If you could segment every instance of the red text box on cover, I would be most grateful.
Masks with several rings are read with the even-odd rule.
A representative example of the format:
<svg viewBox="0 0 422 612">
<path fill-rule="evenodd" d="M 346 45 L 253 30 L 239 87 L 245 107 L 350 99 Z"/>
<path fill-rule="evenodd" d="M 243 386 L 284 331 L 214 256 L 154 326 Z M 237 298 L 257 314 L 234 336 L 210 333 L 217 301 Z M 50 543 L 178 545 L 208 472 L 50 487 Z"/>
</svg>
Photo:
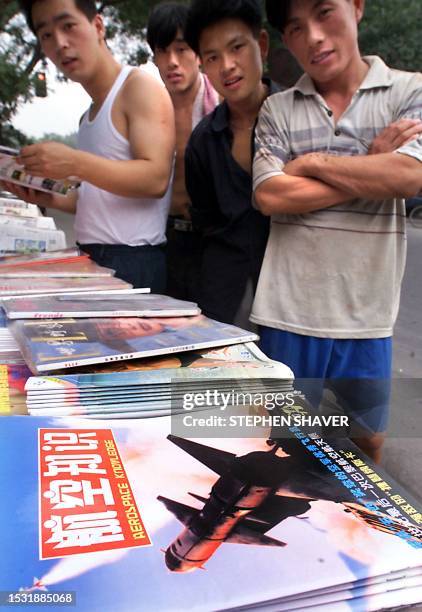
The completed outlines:
<svg viewBox="0 0 422 612">
<path fill-rule="evenodd" d="M 40 559 L 62 557 L 77 554 L 143 546 L 152 544 L 143 523 L 111 430 L 105 429 L 92 430 L 62 429 L 39 429 L 39 507 Z"/>
</svg>

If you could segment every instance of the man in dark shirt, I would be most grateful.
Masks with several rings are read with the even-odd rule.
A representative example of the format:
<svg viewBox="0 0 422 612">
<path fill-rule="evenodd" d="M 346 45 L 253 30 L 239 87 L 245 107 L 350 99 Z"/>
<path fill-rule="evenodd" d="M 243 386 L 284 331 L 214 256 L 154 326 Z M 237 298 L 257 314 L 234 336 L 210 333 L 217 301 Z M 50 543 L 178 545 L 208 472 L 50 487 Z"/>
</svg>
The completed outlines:
<svg viewBox="0 0 422 612">
<path fill-rule="evenodd" d="M 154 54 L 154 62 L 171 97 L 175 114 L 176 138 L 176 152 L 172 184 L 170 185 L 171 195 L 170 213 L 167 225 L 167 294 L 179 299 L 194 301 L 198 301 L 201 248 L 200 236 L 193 231 L 190 216 L 190 202 L 185 183 L 184 155 L 187 142 L 193 129 L 204 116 L 213 110 L 219 101 L 218 96 L 206 76 L 200 72 L 200 62 L 198 56 L 187 44 L 184 38 L 184 32 L 189 8 L 185 5 L 174 1 L 161 3 L 152 8 L 147 27 L 147 40 Z"/>
<path fill-rule="evenodd" d="M 206 315 L 224 322 L 247 326 L 253 298 L 268 237 L 269 221 L 251 206 L 252 186 L 251 172 L 254 126 L 260 107 L 267 96 L 275 91 L 270 82 L 262 79 L 263 63 L 268 51 L 268 35 L 262 28 L 262 14 L 258 0 L 193 0 L 185 32 L 186 41 L 200 56 L 204 70 L 213 86 L 224 100 L 213 112 L 202 120 L 192 133 L 185 153 L 186 184 L 192 203 L 192 221 L 203 237 L 203 254 L 201 272 L 199 304 Z"/>
</svg>

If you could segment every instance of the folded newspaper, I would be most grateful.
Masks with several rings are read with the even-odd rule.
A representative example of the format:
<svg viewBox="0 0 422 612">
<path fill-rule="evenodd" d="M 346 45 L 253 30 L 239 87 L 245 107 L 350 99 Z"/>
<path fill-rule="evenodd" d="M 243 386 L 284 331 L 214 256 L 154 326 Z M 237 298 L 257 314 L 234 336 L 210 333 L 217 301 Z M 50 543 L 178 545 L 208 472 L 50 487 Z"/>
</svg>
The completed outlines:
<svg viewBox="0 0 422 612">
<path fill-rule="evenodd" d="M 11 215 L 19 217 L 28 218 L 37 218 L 41 217 L 41 212 L 38 206 L 30 203 L 25 202 L 22 200 L 13 198 L 5 197 L 0 197 L 0 213 L 3 215 Z"/>
<path fill-rule="evenodd" d="M 70 179 L 58 180 L 52 179 L 45 177 L 35 177 L 25 172 L 24 167 L 16 162 L 16 158 L 19 154 L 19 151 L 8 147 L 0 146 L 0 179 L 44 192 L 52 192 L 64 195 L 71 189 L 79 186 L 79 181 Z"/>
</svg>

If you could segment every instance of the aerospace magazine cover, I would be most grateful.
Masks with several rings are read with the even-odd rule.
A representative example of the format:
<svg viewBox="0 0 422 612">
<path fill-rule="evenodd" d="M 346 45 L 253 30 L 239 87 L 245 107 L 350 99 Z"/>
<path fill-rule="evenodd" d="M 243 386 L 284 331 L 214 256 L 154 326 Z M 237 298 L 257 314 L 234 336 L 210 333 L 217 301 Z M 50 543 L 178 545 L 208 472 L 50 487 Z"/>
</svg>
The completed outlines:
<svg viewBox="0 0 422 612">
<path fill-rule="evenodd" d="M 16 608 L 16 602 L 48 602 L 51 611 L 62 609 L 65 603 L 79 612 L 130 612 L 134 610 L 192 612 L 259 608 L 267 610 L 315 610 L 326 612 L 353 612 L 386 609 L 399 605 L 416 603 L 422 600 L 422 513 L 416 501 L 345 439 L 326 442 L 317 432 L 306 434 L 292 426 L 290 438 L 239 438 L 185 438 L 172 434 L 172 423 L 167 417 L 127 423 L 91 422 L 75 419 L 2 417 L 0 427 L 4 460 L 0 468 L 1 491 L 7 492 L 0 509 L 1 551 L 0 590 L 4 609 Z"/>
</svg>

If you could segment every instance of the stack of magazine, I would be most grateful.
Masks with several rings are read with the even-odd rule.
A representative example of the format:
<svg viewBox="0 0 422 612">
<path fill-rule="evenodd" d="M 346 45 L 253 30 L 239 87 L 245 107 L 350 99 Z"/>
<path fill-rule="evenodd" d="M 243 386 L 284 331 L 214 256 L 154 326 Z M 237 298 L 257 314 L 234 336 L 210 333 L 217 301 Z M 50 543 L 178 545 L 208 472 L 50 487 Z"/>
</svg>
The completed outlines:
<svg viewBox="0 0 422 612">
<path fill-rule="evenodd" d="M 27 367 L 24 363 L 15 363 L 9 359 L 7 364 L 0 361 L 0 415 L 27 415 L 25 385 L 31 374 Z"/>
<path fill-rule="evenodd" d="M 163 295 L 132 293 L 128 292 L 123 295 L 119 294 L 98 294 L 92 293 L 88 295 L 59 295 L 43 297 L 10 299 L 5 302 L 4 308 L 9 319 L 35 319 L 39 318 L 48 319 L 107 317 L 182 317 L 198 315 L 201 311 L 196 303 L 179 300 Z"/>
<path fill-rule="evenodd" d="M 188 437 L 173 433 L 178 416 L 137 421 L 89 422 L 85 420 L 26 417 L 4 417 L 0 422 L 3 456 L 0 485 L 8 495 L 0 510 L 1 547 L 5 554 L 0 577 L 1 605 L 30 603 L 73 604 L 79 612 L 132 612 L 136 610 L 209 612 L 219 610 L 245 610 L 331 612 L 367 612 L 415 605 L 422 600 L 422 506 L 346 439 L 326 440 L 317 432 L 304 433 L 297 427 L 290 428 L 291 437 L 275 438 L 270 430 L 263 438 L 201 438 L 198 427 Z"/>
<path fill-rule="evenodd" d="M 23 359 L 19 348 L 14 338 L 10 332 L 6 316 L 2 308 L 0 306 L 0 364 L 15 363 L 23 363 Z"/>
<path fill-rule="evenodd" d="M 87 292 L 101 290 L 110 290 L 131 288 L 131 285 L 119 279 L 112 276 L 101 276 L 97 277 L 86 277 L 82 276 L 78 277 L 64 278 L 51 277 L 47 276 L 43 277 L 8 277 L 4 278 L 0 277 L 0 298 L 9 296 L 28 295 L 36 295 L 62 293 L 77 292 Z"/>
<path fill-rule="evenodd" d="M 113 277 L 114 271 L 97 265 L 86 255 L 80 253 L 78 249 L 66 249 L 57 251 L 19 255 L 8 255 L 0 258 L 0 296 L 2 300 L 0 304 L 0 363 L 15 363 L 22 362 L 22 358 L 19 348 L 10 331 L 4 311 L 4 307 L 8 298 L 16 296 L 23 300 L 29 295 L 44 295 L 62 293 L 66 291 L 74 291 L 80 294 L 85 292 L 91 296 L 95 286 L 99 290 L 127 291 L 131 286 L 119 279 Z"/>
<path fill-rule="evenodd" d="M 204 317 L 195 304 L 133 290 L 74 249 L 60 252 L 0 259 L 0 280 L 3 310 L 0 324 L 0 420 L 3 459 L 0 470 L 0 485 L 6 495 L 0 509 L 0 543 L 4 561 L 0 575 L 0 606 L 49 605 L 55 609 L 67 604 L 82 612 L 101 612 L 246 610 L 330 612 L 363 612 L 411 606 L 422 601 L 422 505 L 344 437 L 327 438 L 318 426 L 297 424 L 313 414 L 304 398 L 293 390 L 293 373 L 282 364 L 267 359 L 253 343 L 257 335 Z"/>
<path fill-rule="evenodd" d="M 0 253 L 51 251 L 66 248 L 65 233 L 57 228 L 53 218 L 42 215 L 40 209 L 36 206 L 11 197 L 0 197 Z M 1 152 L 0 154 L 0 179 L 1 177 Z"/>
<path fill-rule="evenodd" d="M 75 415 L 92 418 L 146 418 L 168 415 L 202 408 L 192 404 L 193 394 L 201 393 L 206 387 L 209 397 L 208 408 L 212 399 L 222 397 L 225 410 L 232 407 L 234 401 L 238 401 L 240 394 L 245 405 L 249 405 L 266 394 L 285 394 L 292 390 L 293 375 L 289 368 L 280 363 L 269 360 L 252 342 L 219 349 L 178 353 L 153 360 L 137 360 L 132 371 L 91 373 L 30 377 L 26 384 L 28 413 L 35 416 L 68 416 Z M 205 410 L 208 403 L 204 402 Z"/>
</svg>

